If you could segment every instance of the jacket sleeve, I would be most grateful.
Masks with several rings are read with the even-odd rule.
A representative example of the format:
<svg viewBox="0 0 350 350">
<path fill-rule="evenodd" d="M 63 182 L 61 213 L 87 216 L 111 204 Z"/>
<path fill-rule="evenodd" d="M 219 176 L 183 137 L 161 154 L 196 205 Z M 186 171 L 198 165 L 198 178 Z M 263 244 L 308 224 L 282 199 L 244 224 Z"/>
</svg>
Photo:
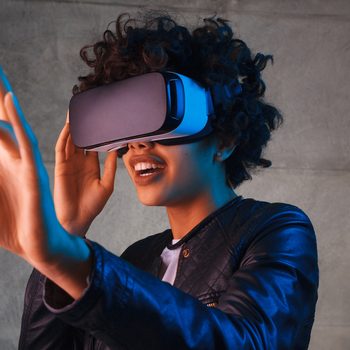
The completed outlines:
<svg viewBox="0 0 350 350">
<path fill-rule="evenodd" d="M 83 340 L 83 331 L 75 329 L 70 325 L 65 323 L 59 318 L 48 310 L 43 303 L 43 287 L 45 276 L 35 269 L 33 269 L 28 281 L 25 293 L 23 313 L 18 350 L 29 350 L 38 349 L 42 350 L 57 349 L 63 349 L 67 350 L 74 349 L 82 349 L 81 345 Z M 64 296 L 66 303 L 74 299 Z"/>
<path fill-rule="evenodd" d="M 128 349 L 223 349 L 307 349 L 309 332 L 313 322 L 314 310 L 317 298 L 318 276 L 316 241 L 315 235 L 311 222 L 301 210 L 285 210 L 266 219 L 242 256 L 240 268 L 233 274 L 226 291 L 220 298 L 217 308 L 210 308 L 191 296 L 130 264 L 121 258 L 114 255 L 95 242 L 89 242 L 94 255 L 94 266 L 91 283 L 81 298 L 63 307 L 55 305 L 55 295 L 62 293 L 60 288 L 46 280 L 44 302 L 49 310 L 67 323 L 86 330 L 102 341 L 112 349 L 121 344 Z"/>
</svg>

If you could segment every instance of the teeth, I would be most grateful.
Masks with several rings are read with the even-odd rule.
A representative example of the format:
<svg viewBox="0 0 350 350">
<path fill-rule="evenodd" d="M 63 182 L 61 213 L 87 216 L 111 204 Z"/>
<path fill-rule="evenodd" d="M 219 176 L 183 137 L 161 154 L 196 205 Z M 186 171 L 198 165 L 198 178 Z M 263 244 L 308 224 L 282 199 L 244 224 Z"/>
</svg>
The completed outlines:
<svg viewBox="0 0 350 350">
<path fill-rule="evenodd" d="M 135 171 L 147 170 L 148 169 L 164 168 L 164 166 L 162 165 L 152 163 L 140 162 L 141 163 L 137 163 L 134 167 Z"/>
</svg>

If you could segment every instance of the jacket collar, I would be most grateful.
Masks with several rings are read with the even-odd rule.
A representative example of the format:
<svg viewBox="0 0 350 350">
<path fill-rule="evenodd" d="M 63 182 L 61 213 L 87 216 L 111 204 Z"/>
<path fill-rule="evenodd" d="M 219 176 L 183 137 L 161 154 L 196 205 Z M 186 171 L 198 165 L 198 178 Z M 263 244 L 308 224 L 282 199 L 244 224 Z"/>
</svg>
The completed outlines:
<svg viewBox="0 0 350 350">
<path fill-rule="evenodd" d="M 241 195 L 237 196 L 210 214 L 194 227 L 184 236 L 177 242 L 174 244 L 171 243 L 173 237 L 171 229 L 169 229 L 165 230 L 165 234 L 167 235 L 167 242 L 166 247 L 170 250 L 178 248 L 178 247 L 187 242 L 194 236 L 199 232 L 206 226 L 216 217 L 220 214 L 227 210 L 241 201 L 242 197 Z"/>
</svg>

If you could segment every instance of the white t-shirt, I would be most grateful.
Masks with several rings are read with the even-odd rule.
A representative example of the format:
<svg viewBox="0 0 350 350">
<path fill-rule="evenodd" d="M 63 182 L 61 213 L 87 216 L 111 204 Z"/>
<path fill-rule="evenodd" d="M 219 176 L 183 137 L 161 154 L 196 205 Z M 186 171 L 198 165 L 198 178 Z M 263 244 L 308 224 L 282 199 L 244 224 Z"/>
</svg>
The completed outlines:
<svg viewBox="0 0 350 350">
<path fill-rule="evenodd" d="M 164 249 L 162 253 L 161 252 L 162 266 L 162 271 L 165 272 L 162 278 L 162 281 L 165 281 L 173 285 L 176 275 L 178 263 L 179 255 L 181 251 L 181 246 L 180 246 L 175 249 L 169 250 L 166 246 Z M 173 239 L 171 244 L 174 244 L 180 240 L 181 239 Z"/>
</svg>

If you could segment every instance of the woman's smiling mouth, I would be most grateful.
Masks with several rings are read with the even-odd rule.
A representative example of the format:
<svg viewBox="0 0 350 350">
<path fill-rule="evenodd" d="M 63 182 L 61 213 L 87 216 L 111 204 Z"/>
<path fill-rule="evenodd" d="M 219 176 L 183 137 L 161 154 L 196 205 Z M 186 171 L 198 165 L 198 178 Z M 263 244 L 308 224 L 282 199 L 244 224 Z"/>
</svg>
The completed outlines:
<svg viewBox="0 0 350 350">
<path fill-rule="evenodd" d="M 163 169 L 166 167 L 163 165 L 153 163 L 143 162 L 138 162 L 134 167 L 135 173 L 141 176 L 148 176 L 153 173 L 158 171 L 159 169 Z"/>
<path fill-rule="evenodd" d="M 132 167 L 134 171 L 134 175 L 135 183 L 139 185 L 147 185 L 160 178 L 163 173 L 166 166 L 165 162 L 160 158 L 154 155 L 137 155 L 139 156 L 134 156 L 130 159 L 129 163 L 131 167 Z"/>
</svg>

